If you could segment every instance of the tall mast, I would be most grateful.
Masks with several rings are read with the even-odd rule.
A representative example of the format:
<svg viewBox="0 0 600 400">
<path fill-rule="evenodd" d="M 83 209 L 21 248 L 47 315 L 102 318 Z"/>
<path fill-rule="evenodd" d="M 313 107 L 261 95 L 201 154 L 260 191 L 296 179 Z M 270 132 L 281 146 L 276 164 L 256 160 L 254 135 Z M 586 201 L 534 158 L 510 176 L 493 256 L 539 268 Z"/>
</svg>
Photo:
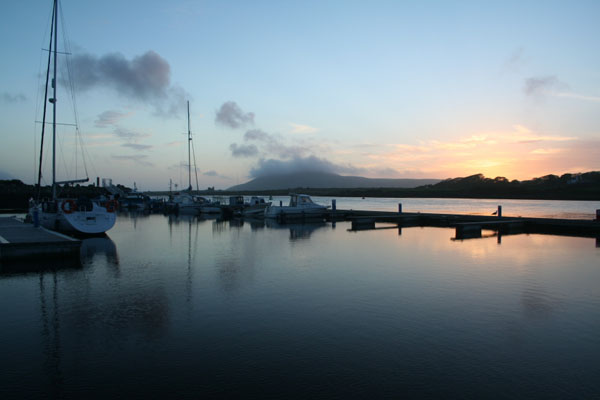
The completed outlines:
<svg viewBox="0 0 600 400">
<path fill-rule="evenodd" d="M 188 182 L 188 190 L 192 190 L 191 179 L 191 155 L 190 150 L 192 137 L 191 139 L 190 118 L 189 103 L 189 99 L 187 102 L 187 108 L 188 130 Z"/>
<path fill-rule="evenodd" d="M 53 78 L 52 82 L 53 94 L 53 98 L 49 100 L 53 105 L 53 120 L 52 124 L 53 130 L 53 142 L 52 149 L 53 147 L 52 170 L 52 193 L 53 199 L 56 199 L 56 104 L 57 84 L 56 80 L 57 74 L 57 37 L 58 29 L 57 25 L 58 5 L 58 0 L 54 0 L 54 47 L 53 51 L 54 55 L 53 68 Z"/>
<path fill-rule="evenodd" d="M 42 123 L 40 152 L 38 170 L 38 178 L 37 184 L 38 186 L 37 199 L 39 202 L 41 195 L 41 189 L 42 169 L 43 155 L 46 121 L 48 97 L 48 86 L 52 54 L 53 43 L 52 42 L 54 30 L 54 25 L 55 24 L 51 23 L 48 56 L 45 86 L 43 113 Z M 56 8 L 53 8 L 52 18 L 52 22 L 54 21 L 54 16 L 56 12 Z"/>
</svg>

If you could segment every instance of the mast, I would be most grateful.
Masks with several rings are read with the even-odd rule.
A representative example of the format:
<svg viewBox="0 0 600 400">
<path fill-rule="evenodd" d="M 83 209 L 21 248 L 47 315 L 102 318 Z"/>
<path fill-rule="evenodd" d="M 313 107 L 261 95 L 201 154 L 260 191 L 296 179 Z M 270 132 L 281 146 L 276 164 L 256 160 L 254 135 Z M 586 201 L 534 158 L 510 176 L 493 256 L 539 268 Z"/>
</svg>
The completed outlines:
<svg viewBox="0 0 600 400">
<path fill-rule="evenodd" d="M 192 137 L 191 139 L 190 118 L 189 103 L 189 99 L 187 102 L 187 106 L 188 138 L 188 190 L 192 191 L 191 190 L 192 188 L 191 181 L 191 155 L 190 150 Z"/>
<path fill-rule="evenodd" d="M 53 66 L 53 78 L 52 82 L 53 94 L 53 98 L 49 100 L 53 105 L 53 120 L 52 124 L 53 132 L 53 142 L 52 149 L 53 147 L 52 170 L 52 194 L 53 200 L 56 199 L 56 102 L 57 84 L 56 80 L 57 74 L 57 37 L 58 29 L 57 25 L 58 5 L 58 0 L 54 0 L 54 47 L 53 51 L 54 55 Z"/>
<path fill-rule="evenodd" d="M 54 30 L 54 25 L 52 22 L 50 30 L 50 35 L 48 57 L 46 75 L 46 80 L 44 98 L 43 115 L 42 124 L 41 141 L 39 161 L 38 170 L 38 183 L 37 181 L 38 188 L 37 197 L 37 201 L 39 201 L 41 196 L 41 190 L 42 168 L 43 156 L 44 142 L 46 122 L 46 115 L 48 99 L 48 84 L 49 78 L 53 44 L 52 42 Z M 54 16 L 56 12 L 56 8 L 54 6 L 52 16 L 52 21 L 54 21 Z"/>
</svg>

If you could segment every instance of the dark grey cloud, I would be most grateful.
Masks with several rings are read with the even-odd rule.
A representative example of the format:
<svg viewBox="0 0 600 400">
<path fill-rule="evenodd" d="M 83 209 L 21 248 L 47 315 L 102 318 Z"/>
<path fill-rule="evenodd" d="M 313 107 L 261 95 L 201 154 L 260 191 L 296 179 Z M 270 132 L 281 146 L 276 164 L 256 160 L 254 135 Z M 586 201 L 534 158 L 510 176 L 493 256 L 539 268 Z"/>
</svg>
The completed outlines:
<svg viewBox="0 0 600 400">
<path fill-rule="evenodd" d="M 245 114 L 235 101 L 229 101 L 224 103 L 216 113 L 215 119 L 215 123 L 223 125 L 230 128 L 234 129 L 248 125 L 254 123 L 254 113 L 250 112 L 246 113 Z"/>
<path fill-rule="evenodd" d="M 142 55 L 129 59 L 119 53 L 111 53 L 99 57 L 89 54 L 81 54 L 73 56 L 71 60 L 75 82 L 80 90 L 86 90 L 98 87 L 109 87 L 115 90 L 124 97 L 150 104 L 155 107 L 156 114 L 163 116 L 172 116 L 185 109 L 185 91 L 179 87 L 171 85 L 170 78 L 171 71 L 169 63 L 157 53 L 153 51 L 148 51 Z"/>
<path fill-rule="evenodd" d="M 11 94 L 7 92 L 3 92 L 0 98 L 1 99 L 3 103 L 11 104 L 21 102 L 27 101 L 27 97 L 21 93 L 17 94 Z"/>
<path fill-rule="evenodd" d="M 254 178 L 262 176 L 278 175 L 299 172 L 316 172 L 356 174 L 365 170 L 348 165 L 342 165 L 333 163 L 325 159 L 314 156 L 307 157 L 296 157 L 289 160 L 267 159 L 263 159 L 259 160 L 257 165 L 250 170 L 250 176 Z"/>
<path fill-rule="evenodd" d="M 567 85 L 559 80 L 556 76 L 546 76 L 542 77 L 536 77 L 526 78 L 523 90 L 529 96 L 537 96 L 545 94 L 550 91 L 555 90 L 559 90 L 567 88 Z"/>
<path fill-rule="evenodd" d="M 150 145 L 146 145 L 134 143 L 126 143 L 121 145 L 124 147 L 132 148 L 132 149 L 140 151 L 152 149 L 151 148 L 154 146 Z"/>
<path fill-rule="evenodd" d="M 239 145 L 235 143 L 230 144 L 230 149 L 233 157 L 252 157 L 258 155 L 259 151 L 257 147 L 253 144 L 249 145 Z"/>
<path fill-rule="evenodd" d="M 150 166 L 150 167 L 154 166 L 154 164 L 150 162 L 146 161 L 148 157 L 147 155 L 111 155 L 111 158 L 117 160 L 126 161 L 130 161 L 138 165 L 145 166 Z"/>
</svg>

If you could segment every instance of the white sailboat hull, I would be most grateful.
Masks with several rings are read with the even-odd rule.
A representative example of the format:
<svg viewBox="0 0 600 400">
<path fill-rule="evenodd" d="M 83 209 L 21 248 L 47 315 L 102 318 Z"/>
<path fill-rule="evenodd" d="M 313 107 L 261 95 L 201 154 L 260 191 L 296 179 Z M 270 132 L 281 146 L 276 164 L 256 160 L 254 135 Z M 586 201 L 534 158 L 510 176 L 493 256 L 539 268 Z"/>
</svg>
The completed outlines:
<svg viewBox="0 0 600 400">
<path fill-rule="evenodd" d="M 93 203 L 93 208 L 89 211 L 82 210 L 82 211 L 77 210 L 66 214 L 60 207 L 56 212 L 49 212 L 38 209 L 39 221 L 41 226 L 48 229 L 67 233 L 98 234 L 104 233 L 112 228 L 116 221 L 116 212 L 108 212 L 105 208 Z M 33 209 L 29 213 L 33 215 Z"/>
</svg>

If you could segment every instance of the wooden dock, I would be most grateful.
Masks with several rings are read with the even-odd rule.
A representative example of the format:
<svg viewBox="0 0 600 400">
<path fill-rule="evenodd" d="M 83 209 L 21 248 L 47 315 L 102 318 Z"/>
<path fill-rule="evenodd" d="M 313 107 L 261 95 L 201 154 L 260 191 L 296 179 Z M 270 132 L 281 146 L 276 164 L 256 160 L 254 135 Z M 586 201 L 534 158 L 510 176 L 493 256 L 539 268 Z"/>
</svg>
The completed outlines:
<svg viewBox="0 0 600 400">
<path fill-rule="evenodd" d="M 479 215 L 449 214 L 417 213 L 373 211 L 349 210 L 337 210 L 330 212 L 326 218 L 332 221 L 352 221 L 352 230 L 362 230 L 375 229 L 375 223 L 391 223 L 396 224 L 400 227 L 423 226 L 456 228 L 456 238 L 472 238 L 481 237 L 481 229 L 496 231 L 503 234 L 535 233 L 596 238 L 600 238 L 600 220 L 583 220 L 516 217 L 503 217 Z"/>
<path fill-rule="evenodd" d="M 78 256 L 81 244 L 81 241 L 53 231 L 48 230 L 42 227 L 35 227 L 31 224 L 25 223 L 14 217 L 0 217 L 0 261 L 14 260 L 28 258 L 51 257 L 65 257 Z"/>
</svg>

